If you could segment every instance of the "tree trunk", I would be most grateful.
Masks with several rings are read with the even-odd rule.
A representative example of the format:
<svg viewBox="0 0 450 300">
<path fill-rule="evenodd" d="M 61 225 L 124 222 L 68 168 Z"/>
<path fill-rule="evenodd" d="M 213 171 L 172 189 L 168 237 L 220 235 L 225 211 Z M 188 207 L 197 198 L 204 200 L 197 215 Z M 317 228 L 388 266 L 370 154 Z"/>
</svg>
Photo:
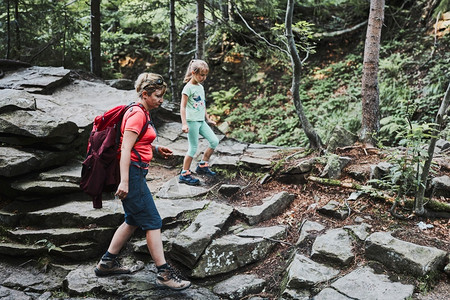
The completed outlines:
<svg viewBox="0 0 450 300">
<path fill-rule="evenodd" d="M 172 95 L 172 103 L 178 103 L 177 99 L 179 97 L 177 89 L 176 80 L 176 59 L 175 55 L 176 51 L 176 37 L 175 14 L 175 0 L 170 0 L 170 24 L 169 47 L 169 54 L 170 58 L 169 63 L 169 73 L 170 87 Z"/>
<path fill-rule="evenodd" d="M 15 20 L 16 28 L 15 26 L 16 32 L 16 41 L 15 39 L 16 44 L 15 49 L 17 53 L 16 52 L 16 56 L 20 61 L 21 53 L 20 32 L 19 21 L 19 0 L 15 0 Z"/>
<path fill-rule="evenodd" d="M 63 32 L 62 47 L 62 54 L 61 63 L 64 68 L 66 65 L 65 59 L 66 45 L 66 41 L 67 25 L 67 12 L 65 7 L 64 10 L 64 28 Z"/>
<path fill-rule="evenodd" d="M 205 29 L 205 21 L 204 10 L 205 12 L 204 0 L 197 0 L 197 20 L 196 41 L 196 53 L 195 57 L 198 59 L 203 59 L 204 55 L 204 51 Z"/>
<path fill-rule="evenodd" d="M 293 75 L 291 91 L 293 99 L 297 114 L 299 118 L 303 129 L 310 143 L 311 148 L 317 149 L 321 149 L 323 144 L 320 138 L 317 134 L 305 115 L 299 94 L 299 90 L 302 64 L 298 53 L 296 47 L 292 30 L 292 24 L 294 5 L 294 0 L 288 0 L 287 5 L 286 16 L 285 20 L 286 26 L 286 36 L 288 41 L 288 45 L 291 57 L 291 61 L 293 69 Z"/>
<path fill-rule="evenodd" d="M 6 55 L 6 59 L 10 59 L 11 40 L 11 36 L 10 21 L 10 0 L 6 0 L 7 19 L 6 26 L 7 24 L 7 44 Z"/>
<path fill-rule="evenodd" d="M 226 21 L 230 20 L 229 19 L 229 6 L 228 4 L 229 0 L 220 0 L 219 3 L 220 9 L 222 14 L 222 18 Z"/>
<path fill-rule="evenodd" d="M 424 197 L 427 180 L 432 161 L 436 143 L 438 136 L 440 131 L 445 128 L 445 115 L 450 103 L 450 82 L 447 89 L 440 107 L 435 119 L 436 127 L 434 128 L 428 149 L 428 156 L 423 168 L 420 181 L 419 189 L 416 196 L 414 205 L 414 209 L 417 215 L 424 215 L 425 211 L 424 206 Z"/>
<path fill-rule="evenodd" d="M 91 0 L 91 15 L 90 38 L 90 64 L 91 72 L 96 75 L 100 77 L 102 76 L 101 60 L 100 31 L 100 17 L 101 19 L 100 6 L 101 0 Z"/>
<path fill-rule="evenodd" d="M 379 122 L 379 100 L 378 77 L 379 56 L 380 48 L 380 42 L 384 16 L 384 12 L 385 0 L 371 0 L 369 18 L 365 44 L 362 83 L 362 116 L 361 141 L 371 146 L 376 145 L 376 136 L 378 133 L 380 125 Z"/>
</svg>

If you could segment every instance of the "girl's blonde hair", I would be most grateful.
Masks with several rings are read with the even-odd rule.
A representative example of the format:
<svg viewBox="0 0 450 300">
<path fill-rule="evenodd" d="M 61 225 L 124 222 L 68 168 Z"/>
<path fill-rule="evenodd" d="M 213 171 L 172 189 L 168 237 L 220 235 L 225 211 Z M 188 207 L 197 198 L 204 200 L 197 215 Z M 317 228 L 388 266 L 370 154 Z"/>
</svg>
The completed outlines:
<svg viewBox="0 0 450 300">
<path fill-rule="evenodd" d="M 140 97 L 142 97 L 142 94 L 144 90 L 150 95 L 157 90 L 163 90 L 163 93 L 165 93 L 167 88 L 167 85 L 161 75 L 154 73 L 143 73 L 138 76 L 138 77 L 135 83 L 135 89 L 139 96 Z"/>
<path fill-rule="evenodd" d="M 194 59 L 190 61 L 190 62 L 185 75 L 184 82 L 185 83 L 189 82 L 192 77 L 192 72 L 196 73 L 203 71 L 209 72 L 209 67 L 207 63 L 203 60 L 198 59 Z"/>
</svg>

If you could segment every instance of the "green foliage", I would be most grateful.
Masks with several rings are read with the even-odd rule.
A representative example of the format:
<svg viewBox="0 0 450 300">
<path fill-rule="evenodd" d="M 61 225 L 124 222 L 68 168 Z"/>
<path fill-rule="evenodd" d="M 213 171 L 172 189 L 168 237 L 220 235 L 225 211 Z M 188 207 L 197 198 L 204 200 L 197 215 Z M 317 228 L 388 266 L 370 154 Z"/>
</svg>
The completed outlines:
<svg viewBox="0 0 450 300">
<path fill-rule="evenodd" d="M 47 247 L 48 252 L 52 251 L 53 250 L 58 250 L 62 251 L 62 249 L 46 239 L 43 239 L 36 242 L 34 243 L 37 245 L 43 245 L 46 249 Z"/>
<path fill-rule="evenodd" d="M 225 120 L 232 126 L 231 137 L 248 142 L 255 142 L 280 145 L 281 144 L 295 142 L 295 136 L 292 136 L 294 132 L 298 133 L 297 129 L 299 125 L 299 121 L 295 114 L 293 105 L 286 103 L 286 96 L 280 94 L 276 94 L 271 96 L 266 96 L 262 95 L 254 98 L 254 94 L 246 97 L 247 99 L 238 104 L 236 108 L 230 112 L 229 116 Z"/>
<path fill-rule="evenodd" d="M 381 115 L 379 136 L 378 139 L 385 145 L 397 145 L 402 138 L 408 135 L 408 119 L 415 126 L 433 122 L 443 97 L 446 86 L 443 82 L 442 78 L 446 78 L 449 73 L 448 69 L 441 65 L 450 63 L 450 55 L 446 54 L 431 61 L 425 61 L 429 69 L 426 77 L 419 73 L 420 76 L 412 76 L 408 74 L 409 70 L 419 67 L 425 63 L 421 61 L 415 61 L 405 55 L 398 53 L 394 53 L 380 61 L 380 80 L 379 84 L 380 96 L 380 111 Z"/>
<path fill-rule="evenodd" d="M 52 297 L 56 299 L 69 299 L 70 297 L 68 293 L 62 290 L 54 290 L 56 291 L 52 291 Z"/>
<path fill-rule="evenodd" d="M 418 283 L 416 284 L 417 288 L 421 294 L 425 295 L 431 290 L 432 290 L 439 280 L 439 273 L 434 271 L 435 272 L 430 272 L 430 273 L 420 277 L 417 279 Z"/>
<path fill-rule="evenodd" d="M 304 80 L 300 88 L 301 93 L 300 96 L 308 118 L 324 141 L 327 141 L 332 130 L 338 125 L 355 134 L 356 134 L 360 127 L 361 110 L 360 97 L 361 92 L 360 81 L 362 69 L 361 58 L 354 55 L 348 55 L 345 59 L 322 69 L 317 69 L 309 74 Z"/>
<path fill-rule="evenodd" d="M 10 8 L 10 45 L 9 58 L 21 60 L 41 65 L 45 65 L 73 67 L 78 66 L 89 65 L 89 53 L 86 51 L 89 39 L 89 19 L 83 16 L 89 16 L 88 10 L 88 6 L 77 1 L 68 3 L 65 1 L 30 1 L 25 0 L 19 1 L 18 10 L 18 19 L 16 20 L 12 2 Z M 0 53 L 4 53 L 6 59 L 7 47 L 6 39 L 8 35 L 6 31 L 6 26 L 1 26 L 2 43 L 0 43 Z M 6 16 L 6 8 L 0 15 L 0 23 L 6 25 L 7 21 Z M 20 27 L 16 28 L 19 23 Z"/>
<path fill-rule="evenodd" d="M 438 4 L 434 10 L 433 16 L 436 17 L 440 12 L 441 14 L 450 11 L 450 0 L 442 0 L 438 2 Z"/>
<path fill-rule="evenodd" d="M 312 41 L 313 40 L 314 28 L 314 24 L 303 20 L 302 20 L 292 24 L 292 30 L 295 35 L 295 40 L 297 48 L 304 52 L 310 52 L 310 54 L 315 54 L 314 45 Z M 279 37 L 281 43 L 286 43 L 286 39 L 284 36 L 286 28 L 286 24 L 275 24 L 272 30 L 276 37 Z"/>
<path fill-rule="evenodd" d="M 404 67 L 412 63 L 412 59 L 409 57 L 400 53 L 395 53 L 384 59 L 380 59 L 379 66 L 379 71 L 382 76 L 381 77 L 393 78 L 397 78 L 398 76 L 402 76 L 402 72 Z"/>
<path fill-rule="evenodd" d="M 323 1 L 309 0 L 299 2 L 302 7 L 300 10 L 304 18 L 312 18 L 312 22 L 320 25 L 321 30 L 328 31 L 333 31 L 340 30 L 353 23 L 356 24 L 358 19 L 367 18 L 367 14 L 370 2 L 362 0 L 325 0 Z"/>
<path fill-rule="evenodd" d="M 267 143 L 284 146 L 303 146 L 309 143 L 301 129 L 296 110 L 288 95 L 292 79 L 290 57 L 280 49 L 285 49 L 285 25 L 286 1 L 260 1 L 244 0 L 237 2 L 235 11 L 227 21 L 219 5 L 226 2 L 209 1 L 206 11 L 206 58 L 211 66 L 211 81 L 207 86 L 213 91 L 209 94 L 213 100 L 209 112 L 230 123 L 231 136 L 247 142 Z M 333 128 L 338 125 L 355 134 L 359 132 L 361 120 L 361 89 L 363 38 L 356 33 L 331 40 L 317 41 L 313 38 L 315 33 L 336 31 L 358 24 L 367 18 L 369 0 L 328 0 L 324 1 L 306 0 L 295 3 L 293 29 L 297 46 L 303 58 L 305 50 L 312 54 L 303 66 L 300 91 L 301 102 L 307 117 L 323 141 L 327 141 Z M 420 36 L 424 30 L 399 25 L 409 23 L 414 15 L 412 10 L 422 8 L 423 2 L 410 7 L 391 2 L 390 7 L 396 9 L 395 21 L 399 28 L 391 33 L 397 37 L 382 39 L 379 83 L 381 118 L 380 139 L 384 145 L 397 145 L 407 136 L 409 129 L 408 120 L 414 126 L 433 122 L 450 76 L 450 50 L 450 34 L 440 38 L 435 48 L 433 35 Z M 168 71 L 169 10 L 167 0 L 105 0 L 101 2 L 102 18 L 102 52 L 104 78 L 124 77 L 134 79 L 142 71 L 156 72 L 166 75 Z M 11 14 L 11 58 L 25 60 L 37 64 L 89 69 L 89 1 L 43 1 L 21 0 L 19 6 L 20 37 L 15 35 L 15 14 Z M 176 45 L 179 88 L 188 62 L 192 57 L 195 46 L 196 4 L 192 1 L 176 1 L 176 26 L 178 39 Z M 6 10 L 0 10 L 1 54 L 6 53 Z M 258 34 L 279 47 L 270 46 L 247 27 L 238 15 L 237 10 Z M 439 1 L 435 12 L 449 10 L 449 0 Z M 450 129 L 446 129 L 441 135 L 446 138 Z M 387 18 L 393 18 L 387 11 Z M 430 55 L 432 49 L 437 51 Z"/>
<path fill-rule="evenodd" d="M 209 108 L 209 114 L 217 115 L 223 117 L 227 115 L 230 111 L 230 110 L 236 106 L 236 95 L 240 90 L 236 87 L 231 87 L 228 91 L 224 90 L 212 92 L 211 96 L 215 104 Z"/>
<path fill-rule="evenodd" d="M 387 161 L 391 163 L 392 166 L 389 170 L 388 174 L 376 182 L 385 189 L 388 189 L 396 194 L 398 198 L 405 196 L 412 196 L 416 194 L 421 184 L 420 179 L 422 168 L 428 156 L 427 149 L 425 146 L 427 141 L 432 136 L 428 133 L 432 131 L 432 126 L 437 126 L 434 124 L 425 124 L 423 125 L 411 124 L 406 128 L 410 128 L 405 135 L 401 136 L 403 131 L 398 132 L 397 135 L 400 138 L 398 144 L 402 147 L 392 151 L 391 149 L 387 156 Z"/>
</svg>

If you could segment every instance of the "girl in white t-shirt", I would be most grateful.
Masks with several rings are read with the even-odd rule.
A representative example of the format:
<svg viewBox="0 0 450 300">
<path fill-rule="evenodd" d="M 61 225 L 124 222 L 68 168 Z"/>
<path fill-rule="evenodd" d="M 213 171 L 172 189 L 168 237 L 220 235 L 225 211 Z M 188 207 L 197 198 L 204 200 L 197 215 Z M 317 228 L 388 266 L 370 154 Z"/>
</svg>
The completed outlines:
<svg viewBox="0 0 450 300">
<path fill-rule="evenodd" d="M 197 152 L 199 135 L 203 136 L 209 142 L 209 146 L 205 151 L 202 159 L 198 164 L 195 173 L 213 176 L 217 173 L 210 170 L 208 162 L 211 156 L 217 146 L 219 141 L 208 123 L 215 125 L 216 123 L 210 119 L 206 111 L 205 94 L 202 83 L 206 78 L 209 72 L 208 64 L 202 60 L 195 59 L 190 62 L 184 80 L 186 84 L 183 89 L 182 94 L 180 111 L 182 123 L 182 131 L 188 134 L 189 148 L 184 158 L 183 167 L 179 177 L 179 182 L 191 185 L 199 185 L 199 179 L 192 177 L 190 168 L 193 158 Z"/>
</svg>

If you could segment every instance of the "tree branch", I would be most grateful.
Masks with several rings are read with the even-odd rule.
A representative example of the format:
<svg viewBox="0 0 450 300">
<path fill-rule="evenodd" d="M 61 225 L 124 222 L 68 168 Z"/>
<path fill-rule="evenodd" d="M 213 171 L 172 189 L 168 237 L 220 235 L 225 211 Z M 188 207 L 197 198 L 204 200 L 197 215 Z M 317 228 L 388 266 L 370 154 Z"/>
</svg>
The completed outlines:
<svg viewBox="0 0 450 300">
<path fill-rule="evenodd" d="M 368 23 L 368 20 L 365 21 L 354 26 L 350 28 L 342 30 L 332 32 L 316 33 L 312 36 L 315 38 L 327 38 L 334 37 L 342 35 L 355 31 L 364 26 Z"/>
<path fill-rule="evenodd" d="M 241 14 L 238 8 L 236 6 L 236 11 L 239 16 L 242 20 L 248 29 L 254 34 L 265 42 L 266 44 L 279 50 L 286 54 L 288 56 L 290 56 L 289 52 L 276 45 L 272 44 L 265 38 L 258 33 L 247 23 L 245 19 Z"/>
<path fill-rule="evenodd" d="M 386 193 L 380 190 L 376 189 L 371 186 L 363 185 L 352 183 L 342 182 L 339 180 L 330 179 L 313 176 L 307 176 L 306 180 L 314 182 L 325 185 L 336 186 L 358 190 L 370 195 L 376 194 L 376 196 L 385 201 L 391 203 L 395 202 L 395 198 L 386 194 Z M 428 199 L 426 205 L 429 209 L 438 212 L 442 212 L 448 214 L 450 213 L 450 204 L 430 199 Z M 404 202 L 405 206 L 413 208 L 414 206 L 414 199 L 406 199 Z"/>
</svg>

